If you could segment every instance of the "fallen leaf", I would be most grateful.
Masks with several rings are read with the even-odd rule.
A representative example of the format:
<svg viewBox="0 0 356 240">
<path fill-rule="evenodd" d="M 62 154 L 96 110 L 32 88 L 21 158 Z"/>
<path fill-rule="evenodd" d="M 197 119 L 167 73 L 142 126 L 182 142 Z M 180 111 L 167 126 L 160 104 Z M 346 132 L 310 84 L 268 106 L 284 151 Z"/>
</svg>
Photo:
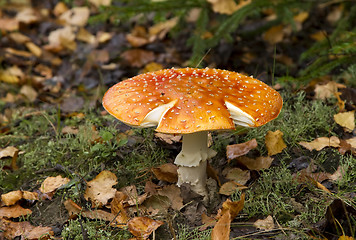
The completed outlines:
<svg viewBox="0 0 356 240">
<path fill-rule="evenodd" d="M 324 31 L 326 30 L 321 30 L 316 32 L 315 32 L 309 35 L 311 39 L 312 39 L 319 42 L 325 39 L 327 35 L 328 34 Z"/>
<path fill-rule="evenodd" d="M 62 51 L 64 49 L 75 50 L 76 48 L 75 35 L 73 30 L 71 26 L 66 26 L 64 27 L 50 32 L 48 39 L 49 44 L 44 46 L 45 49 L 49 51 L 58 52 Z"/>
<path fill-rule="evenodd" d="M 345 128 L 345 131 L 350 132 L 351 132 L 354 130 L 355 126 L 355 111 L 348 111 L 350 112 L 345 112 L 339 113 L 334 115 L 334 119 L 336 123 Z"/>
<path fill-rule="evenodd" d="M 70 199 L 67 200 L 63 203 L 66 209 L 67 210 L 70 217 L 74 215 L 76 215 L 80 213 L 82 209 L 80 206 Z"/>
<path fill-rule="evenodd" d="M 165 196 L 171 201 L 171 207 L 175 210 L 180 211 L 180 210 L 183 206 L 183 199 L 181 196 L 181 192 L 179 187 L 175 185 L 166 185 L 168 186 L 164 186 L 162 189 L 158 190 L 158 195 Z"/>
<path fill-rule="evenodd" d="M 245 195 L 246 194 L 242 193 L 239 201 L 232 201 L 229 199 L 228 199 L 223 203 L 222 208 L 218 213 L 217 218 L 220 218 L 220 216 L 225 214 L 225 212 L 229 212 L 231 217 L 231 221 L 235 219 L 239 212 L 243 209 L 245 201 Z"/>
<path fill-rule="evenodd" d="M 343 235 L 339 237 L 338 240 L 354 240 L 354 238 L 350 236 Z"/>
<path fill-rule="evenodd" d="M 226 176 L 226 178 L 239 184 L 244 185 L 247 183 L 250 178 L 250 171 L 248 170 L 243 170 L 239 168 L 233 168 L 229 170 Z"/>
<path fill-rule="evenodd" d="M 269 156 L 265 157 L 262 156 L 255 159 L 244 156 L 240 156 L 242 157 L 237 158 L 237 162 L 247 167 L 248 169 L 253 170 L 257 170 L 266 169 L 270 167 L 274 159 Z"/>
<path fill-rule="evenodd" d="M 274 26 L 269 29 L 263 33 L 263 39 L 271 45 L 274 45 L 282 41 L 283 40 L 285 35 L 284 28 L 283 24 L 275 26 Z"/>
<path fill-rule="evenodd" d="M 265 230 L 271 230 L 275 228 L 274 222 L 272 216 L 270 215 L 268 216 L 264 219 L 259 219 L 256 221 L 255 221 L 253 225 L 258 229 Z"/>
<path fill-rule="evenodd" d="M 97 219 L 109 222 L 111 226 L 120 227 L 124 227 L 127 221 L 127 218 L 123 218 L 122 215 L 116 215 L 112 213 L 99 209 L 94 209 L 90 210 L 89 210 L 81 212 L 81 216 L 91 219 Z"/>
<path fill-rule="evenodd" d="M 97 7 L 104 6 L 110 6 L 112 1 L 113 0 L 90 0 L 88 1 Z"/>
<path fill-rule="evenodd" d="M 58 2 L 55 6 L 53 10 L 53 14 L 58 17 L 59 16 L 65 12 L 68 11 L 68 8 L 64 2 Z"/>
<path fill-rule="evenodd" d="M 137 190 L 135 185 L 130 185 L 132 186 L 127 186 L 123 188 L 120 189 L 120 191 L 121 191 L 128 197 L 126 201 L 124 202 L 129 206 L 136 206 L 142 204 L 146 199 L 148 195 L 147 193 L 140 195 L 138 195 Z"/>
<path fill-rule="evenodd" d="M 158 180 L 166 181 L 167 182 L 172 183 L 176 183 L 178 180 L 178 175 L 177 171 L 178 167 L 175 165 L 171 163 L 167 163 L 155 168 L 152 168 L 152 171 Z"/>
<path fill-rule="evenodd" d="M 63 13 L 59 18 L 59 19 L 63 21 L 67 24 L 75 26 L 83 27 L 87 24 L 88 18 L 89 20 L 90 11 L 88 7 L 84 6 L 85 7 L 75 7 Z"/>
<path fill-rule="evenodd" d="M 228 161 L 229 162 L 234 159 L 240 156 L 246 155 L 249 151 L 257 147 L 258 144 L 257 143 L 256 139 L 253 139 L 244 143 L 229 145 L 226 148 L 226 154 Z"/>
<path fill-rule="evenodd" d="M 340 84 L 339 84 L 333 81 L 331 81 L 325 84 L 316 84 L 315 87 L 314 91 L 315 93 L 315 98 L 318 99 L 324 100 L 330 98 L 334 98 L 338 91 L 338 88 L 344 88 L 347 86 Z"/>
<path fill-rule="evenodd" d="M 24 78 L 24 74 L 21 69 L 16 66 L 12 66 L 3 70 L 4 69 L 0 69 L 0 81 L 2 81 L 6 83 L 14 84 L 18 84 Z"/>
<path fill-rule="evenodd" d="M 20 94 L 21 94 L 27 98 L 30 102 L 34 102 L 37 98 L 38 94 L 32 86 L 28 85 L 23 85 L 20 90 Z"/>
<path fill-rule="evenodd" d="M 133 67 L 137 67 L 139 68 L 150 62 L 154 61 L 155 57 L 153 52 L 141 49 L 131 49 L 122 53 L 121 56 L 127 63 Z"/>
<path fill-rule="evenodd" d="M 1 201 L 4 205 L 8 206 L 13 205 L 18 201 L 22 199 L 23 195 L 23 192 L 20 190 L 16 190 L 18 191 L 12 191 L 1 195 Z"/>
<path fill-rule="evenodd" d="M 251 3 L 251 0 L 240 0 L 238 5 L 234 0 L 206 0 L 210 3 L 211 3 L 213 11 L 217 13 L 230 15 L 241 8 Z"/>
<path fill-rule="evenodd" d="M 299 144 L 311 151 L 314 150 L 320 151 L 321 150 L 326 147 L 339 147 L 340 145 L 340 140 L 335 136 L 333 136 L 329 138 L 327 137 L 321 137 L 314 140 L 310 142 L 304 142 L 306 141 L 299 142 Z"/>
<path fill-rule="evenodd" d="M 157 39 L 163 39 L 166 35 L 172 28 L 176 26 L 179 20 L 179 17 L 175 17 L 162 22 L 160 22 L 158 23 L 149 28 L 148 33 L 149 31 L 150 38 L 150 42 L 154 41 Z"/>
<path fill-rule="evenodd" d="M 21 237 L 21 239 L 35 240 L 40 239 L 47 239 L 45 238 L 48 234 L 48 236 L 52 236 L 55 234 L 54 233 L 50 227 L 34 226 L 30 224 L 30 223 L 26 221 L 22 222 L 14 222 L 1 218 L 0 219 L 0 229 L 3 229 L 5 238 L 8 239 L 14 239 L 17 237 Z"/>
<path fill-rule="evenodd" d="M 123 193 L 119 191 L 117 191 L 113 199 L 110 204 L 111 208 L 111 213 L 118 217 L 117 220 L 117 221 L 121 223 L 125 223 L 125 224 L 129 221 L 129 217 L 124 207 L 124 202 L 127 198 L 127 196 Z"/>
<path fill-rule="evenodd" d="M 331 194 L 331 192 L 323 185 L 319 182 L 315 180 L 315 179 L 310 176 L 306 176 L 316 187 L 326 192 Z"/>
<path fill-rule="evenodd" d="M 10 146 L 7 147 L 3 149 L 0 149 L 0 160 L 1 158 L 10 157 L 14 157 L 19 150 L 16 147 Z"/>
<path fill-rule="evenodd" d="M 88 31 L 85 28 L 81 27 L 78 32 L 76 36 L 76 38 L 77 40 L 85 42 L 90 44 L 94 44 L 96 41 L 96 37 Z"/>
<path fill-rule="evenodd" d="M 22 198 L 28 200 L 39 200 L 38 194 L 39 193 L 35 192 L 24 191 L 22 192 L 23 194 Z"/>
<path fill-rule="evenodd" d="M 32 211 L 30 209 L 26 209 L 22 207 L 19 205 L 12 205 L 14 206 L 5 207 L 1 207 L 0 210 L 0 219 L 4 217 L 9 218 L 17 218 L 19 217 L 28 215 L 32 214 Z"/>
<path fill-rule="evenodd" d="M 49 193 L 54 191 L 63 185 L 71 181 L 67 178 L 63 178 L 63 177 L 59 175 L 55 177 L 48 177 L 43 181 L 41 185 L 40 190 L 43 193 Z"/>
<path fill-rule="evenodd" d="M 93 205 L 93 207 L 98 207 L 104 205 L 106 205 L 109 199 L 114 198 L 116 191 L 112 186 L 116 184 L 117 184 L 117 178 L 115 174 L 109 171 L 105 170 L 101 172 L 94 178 L 94 179 L 88 182 L 87 183 L 87 187 L 84 196 L 85 199 L 88 200 L 90 199 Z"/>
<path fill-rule="evenodd" d="M 40 15 L 32 8 L 24 8 L 24 9 L 17 13 L 15 19 L 20 22 L 26 24 L 32 24 L 40 21 Z"/>
<path fill-rule="evenodd" d="M 338 4 L 340 5 L 333 7 L 331 11 L 328 14 L 326 18 L 326 19 L 330 24 L 334 24 L 338 22 L 338 20 L 342 17 L 344 8 L 342 4 Z"/>
<path fill-rule="evenodd" d="M 19 28 L 19 21 L 17 19 L 13 18 L 0 18 L 0 32 L 7 31 L 17 31 Z"/>
<path fill-rule="evenodd" d="M 215 225 L 211 233 L 211 239 L 214 240 L 229 240 L 230 238 L 230 230 L 231 220 L 231 216 L 229 211 L 226 211 L 218 221 Z"/>
<path fill-rule="evenodd" d="M 268 131 L 265 137 L 265 141 L 266 147 L 268 151 L 268 156 L 271 156 L 283 152 L 281 151 L 287 147 L 283 139 L 283 132 L 282 132 L 279 130 L 274 131 L 276 132 Z"/>
<path fill-rule="evenodd" d="M 147 239 L 151 234 L 154 231 L 159 227 L 164 224 L 164 222 L 156 220 L 151 219 L 147 217 L 133 217 L 127 224 L 129 231 L 136 237 L 140 239 Z"/>
<path fill-rule="evenodd" d="M 223 195 L 229 196 L 234 193 L 238 190 L 248 189 L 247 188 L 247 187 L 243 185 L 237 183 L 233 181 L 228 181 L 221 186 L 219 190 L 219 193 Z"/>
<path fill-rule="evenodd" d="M 26 42 L 25 45 L 30 52 L 37 57 L 40 57 L 42 54 L 42 49 L 38 46 L 32 42 Z"/>
</svg>

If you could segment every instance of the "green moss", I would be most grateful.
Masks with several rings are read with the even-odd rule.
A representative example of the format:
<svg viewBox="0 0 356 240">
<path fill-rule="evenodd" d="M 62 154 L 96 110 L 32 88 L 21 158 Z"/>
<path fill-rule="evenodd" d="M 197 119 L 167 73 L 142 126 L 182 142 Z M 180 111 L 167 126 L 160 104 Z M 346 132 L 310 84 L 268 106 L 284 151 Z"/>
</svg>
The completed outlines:
<svg viewBox="0 0 356 240">
<path fill-rule="evenodd" d="M 102 221 L 85 221 L 79 218 L 75 220 L 69 220 L 68 224 L 64 226 L 61 236 L 64 239 L 80 240 L 84 239 L 95 240 L 105 240 L 110 239 L 121 240 L 128 239 L 133 236 L 127 231 L 116 229 L 107 226 L 107 223 Z"/>
</svg>

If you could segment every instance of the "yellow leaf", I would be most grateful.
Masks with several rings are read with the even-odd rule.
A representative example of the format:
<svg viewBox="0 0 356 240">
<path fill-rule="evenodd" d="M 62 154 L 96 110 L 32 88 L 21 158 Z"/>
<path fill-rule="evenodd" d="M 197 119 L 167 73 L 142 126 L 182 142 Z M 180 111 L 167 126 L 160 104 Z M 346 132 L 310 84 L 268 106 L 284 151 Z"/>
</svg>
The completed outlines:
<svg viewBox="0 0 356 240">
<path fill-rule="evenodd" d="M 117 190 L 111 187 L 117 183 L 117 178 L 115 174 L 109 171 L 105 170 L 101 172 L 95 177 L 95 178 L 87 183 L 87 187 L 84 196 L 85 199 L 88 200 L 90 199 L 93 205 L 96 206 L 101 206 L 107 204 L 108 200 L 114 197 Z"/>
<path fill-rule="evenodd" d="M 63 178 L 63 177 L 59 175 L 56 177 L 47 177 L 43 182 L 41 185 L 40 190 L 43 193 L 49 193 L 54 191 L 63 185 L 68 183 L 70 180 L 67 178 Z"/>
<path fill-rule="evenodd" d="M 253 225 L 258 229 L 266 230 L 270 230 L 274 229 L 275 226 L 274 223 L 273 219 L 271 215 L 268 216 L 264 219 L 258 219 Z"/>
<path fill-rule="evenodd" d="M 211 3 L 213 11 L 221 14 L 225 14 L 230 15 L 239 9 L 251 3 L 251 0 L 240 0 L 238 4 L 233 0 L 206 0 L 210 3 Z"/>
<path fill-rule="evenodd" d="M 270 131 L 268 131 L 265 137 L 265 142 L 268 152 L 268 156 L 271 156 L 280 153 L 281 151 L 287 147 L 282 137 L 283 137 L 283 133 L 279 130 L 278 130 L 274 132 Z"/>
<path fill-rule="evenodd" d="M 157 229 L 160 226 L 164 224 L 164 222 L 151 219 L 147 217 L 133 217 L 127 224 L 129 230 L 133 235 L 139 239 L 147 239 L 151 233 Z"/>
<path fill-rule="evenodd" d="M 321 137 L 316 139 L 311 142 L 304 142 L 306 141 L 299 142 L 299 144 L 311 151 L 314 150 L 320 151 L 321 150 L 326 147 L 338 147 L 340 146 L 340 142 L 339 138 L 333 136 L 329 138 L 327 137 Z"/>
<path fill-rule="evenodd" d="M 282 25 L 276 25 L 278 26 L 274 26 L 269 29 L 264 33 L 263 38 L 266 41 L 271 45 L 274 45 L 282 41 L 284 37 L 285 34 L 283 30 L 284 28 L 284 26 Z"/>
<path fill-rule="evenodd" d="M 350 132 L 351 132 L 354 130 L 355 126 L 355 118 L 354 111 L 348 111 L 350 112 L 345 112 L 336 114 L 334 115 L 334 119 L 336 123 L 345 128 L 345 131 Z"/>
</svg>

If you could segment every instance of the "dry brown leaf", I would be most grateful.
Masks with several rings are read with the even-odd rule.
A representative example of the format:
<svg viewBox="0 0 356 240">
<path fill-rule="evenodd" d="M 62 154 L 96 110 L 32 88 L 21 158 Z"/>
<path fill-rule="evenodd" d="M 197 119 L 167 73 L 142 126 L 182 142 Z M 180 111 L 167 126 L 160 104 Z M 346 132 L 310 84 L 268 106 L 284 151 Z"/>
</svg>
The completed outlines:
<svg viewBox="0 0 356 240">
<path fill-rule="evenodd" d="M 140 239 L 147 239 L 153 231 L 154 231 L 159 227 L 164 224 L 164 222 L 156 220 L 151 219 L 147 217 L 133 217 L 127 224 L 129 231 L 136 237 Z"/>
<path fill-rule="evenodd" d="M 325 39 L 327 35 L 327 33 L 323 30 L 319 31 L 318 31 L 312 34 L 310 34 L 310 38 L 314 40 L 319 42 Z"/>
<path fill-rule="evenodd" d="M 15 19 L 20 22 L 26 24 L 32 24 L 40 21 L 40 16 L 34 9 L 30 8 L 24 8 L 24 9 L 17 13 Z"/>
<path fill-rule="evenodd" d="M 30 102 L 34 102 L 37 98 L 38 94 L 36 91 L 32 86 L 28 85 L 23 85 L 20 90 L 20 94 L 21 94 L 27 98 Z"/>
<path fill-rule="evenodd" d="M 48 37 L 49 44 L 43 47 L 47 50 L 55 52 L 59 52 L 66 48 L 67 49 L 72 50 L 72 51 L 76 49 L 75 35 L 73 29 L 69 26 L 65 26 L 65 27 L 55 30 L 51 32 L 50 33 Z"/>
<path fill-rule="evenodd" d="M 14 222 L 1 218 L 0 219 L 0 229 L 4 229 L 4 235 L 6 239 L 14 239 L 17 237 L 21 237 L 21 239 L 34 240 L 41 239 L 41 236 L 44 240 L 46 235 L 51 236 L 55 235 L 54 234 L 54 233 L 50 227 L 46 227 L 38 226 L 36 227 L 32 225 L 28 222 L 27 221 L 23 222 Z"/>
<path fill-rule="evenodd" d="M 81 212 L 82 208 L 73 201 L 70 199 L 69 199 L 64 202 L 64 205 L 66 209 L 67 210 L 70 217 L 74 215 L 76 215 Z"/>
<path fill-rule="evenodd" d="M 221 14 L 225 14 L 230 15 L 239 9 L 245 6 L 246 5 L 251 3 L 251 0 L 240 0 L 238 4 L 233 0 L 206 0 L 210 3 L 211 3 L 213 11 Z"/>
<path fill-rule="evenodd" d="M 13 18 L 0 18 L 0 32 L 7 31 L 17 31 L 19 28 L 19 21 L 17 19 Z"/>
<path fill-rule="evenodd" d="M 90 0 L 88 1 L 97 7 L 104 6 L 110 6 L 112 1 L 113 0 Z"/>
<path fill-rule="evenodd" d="M 223 203 L 221 211 L 218 214 L 217 218 L 220 218 L 220 216 L 225 214 L 225 212 L 229 212 L 231 217 L 231 221 L 235 219 L 239 212 L 243 209 L 245 200 L 245 195 L 246 194 L 242 193 L 239 201 L 235 201 L 233 202 L 229 199 L 228 199 Z"/>
<path fill-rule="evenodd" d="M 158 195 L 165 196 L 171 201 L 171 207 L 175 210 L 180 211 L 180 210 L 183 206 L 183 199 L 181 196 L 181 192 L 179 187 L 175 185 L 166 185 L 168 186 L 164 186 L 162 189 L 158 190 Z"/>
<path fill-rule="evenodd" d="M 258 144 L 257 143 L 256 139 L 253 139 L 244 143 L 229 145 L 226 148 L 226 154 L 228 161 L 229 162 L 234 159 L 240 156 L 242 156 L 246 154 L 251 150 L 257 147 Z"/>
<path fill-rule="evenodd" d="M 108 32 L 106 32 L 98 31 L 96 34 L 96 39 L 98 43 L 104 43 L 110 40 L 113 36 L 113 34 Z"/>
<path fill-rule="evenodd" d="M 345 128 L 345 131 L 350 132 L 352 132 L 355 128 L 355 111 L 348 111 L 350 112 L 345 112 L 339 113 L 334 115 L 334 119 L 336 123 Z"/>
<path fill-rule="evenodd" d="M 76 38 L 77 40 L 85 42 L 90 44 L 94 44 L 96 41 L 96 37 L 88 31 L 85 28 L 81 27 L 78 32 L 76 36 Z"/>
<path fill-rule="evenodd" d="M 2 81 L 6 83 L 14 84 L 18 84 L 24 78 L 24 74 L 21 69 L 16 66 L 12 66 L 3 70 L 4 69 L 0 69 L 0 81 Z"/>
<path fill-rule="evenodd" d="M 63 185 L 68 183 L 70 180 L 67 178 L 63 178 L 63 177 L 59 175 L 55 177 L 47 177 L 43 182 L 41 185 L 40 190 L 43 193 L 49 193 L 54 191 Z"/>
<path fill-rule="evenodd" d="M 163 65 L 155 62 L 151 62 L 147 64 L 146 64 L 144 68 L 141 72 L 143 73 L 152 72 L 164 69 Z M 178 139 L 179 137 L 179 140 L 176 140 L 178 141 L 181 139 L 181 135 L 176 135 L 175 138 L 172 137 L 173 142 L 174 141 L 176 141 L 175 139 Z M 155 135 L 156 137 L 158 133 L 156 133 Z M 159 133 L 165 135 L 167 135 L 163 133 Z M 166 134 L 168 135 L 170 135 L 170 134 Z"/>
<path fill-rule="evenodd" d="M 109 222 L 111 226 L 120 227 L 124 227 L 122 226 L 126 225 L 128 218 L 121 215 L 115 215 L 115 214 L 98 209 L 93 209 L 95 210 L 90 210 L 81 212 L 81 216 L 91 219 L 97 219 Z"/>
<path fill-rule="evenodd" d="M 59 16 L 65 12 L 68 11 L 68 7 L 66 6 L 64 2 L 58 2 L 54 8 L 53 10 L 53 14 L 58 17 Z"/>
<path fill-rule="evenodd" d="M 230 238 L 230 230 L 231 220 L 231 216 L 229 211 L 226 211 L 220 218 L 216 224 L 215 225 L 211 233 L 211 239 L 214 240 L 229 240 Z"/>
<path fill-rule="evenodd" d="M 33 213 L 32 212 L 30 209 L 26 209 L 22 207 L 19 205 L 12 205 L 14 206 L 5 207 L 1 207 L 0 210 L 0 219 L 4 217 L 9 218 L 17 218 L 23 216 L 29 215 Z"/>
<path fill-rule="evenodd" d="M 350 236 L 343 235 L 339 237 L 338 240 L 356 240 L 354 238 Z"/>
<path fill-rule="evenodd" d="M 338 6 L 333 7 L 331 11 L 328 14 L 326 18 L 326 19 L 330 24 L 334 24 L 342 17 L 344 9 L 343 4 L 339 4 Z"/>
<path fill-rule="evenodd" d="M 338 88 L 344 88 L 347 86 L 340 84 L 336 83 L 336 82 L 331 81 L 325 84 L 316 84 L 315 87 L 314 91 L 315 93 L 315 98 L 318 99 L 324 100 L 330 98 L 334 98 L 338 91 Z"/>
<path fill-rule="evenodd" d="M 121 191 L 128 197 L 126 201 L 124 202 L 129 206 L 136 206 L 142 204 L 146 199 L 148 195 L 147 193 L 146 193 L 142 195 L 138 195 L 137 191 L 136 186 L 132 185 L 131 186 L 127 186 L 123 188 L 120 189 L 120 191 Z"/>
<path fill-rule="evenodd" d="M 84 6 L 85 7 L 75 7 L 63 13 L 59 18 L 60 20 L 64 21 L 65 24 L 76 26 L 83 27 L 87 24 L 88 18 L 89 20 L 90 11 L 88 7 Z"/>
<path fill-rule="evenodd" d="M 131 67 L 136 67 L 140 68 L 150 62 L 154 61 L 155 57 L 153 52 L 141 49 L 130 49 L 121 54 L 121 58 L 122 56 L 126 62 L 127 61 L 129 65 L 133 66 Z"/>
<path fill-rule="evenodd" d="M 271 230 L 275 228 L 274 221 L 271 215 L 268 216 L 264 219 L 259 219 L 253 224 L 257 229 L 266 230 Z"/>
<path fill-rule="evenodd" d="M 32 42 L 26 42 L 25 45 L 30 52 L 37 57 L 40 57 L 42 54 L 42 49 Z"/>
<path fill-rule="evenodd" d="M 35 192 L 24 191 L 22 192 L 23 194 L 22 198 L 28 200 L 39 200 L 38 194 L 39 193 Z"/>
<path fill-rule="evenodd" d="M 10 39 L 14 41 L 18 44 L 26 44 L 24 43 L 28 42 L 32 40 L 27 36 L 19 32 L 13 32 L 8 35 L 8 36 Z"/>
<path fill-rule="evenodd" d="M 1 158 L 10 157 L 14 157 L 19 150 L 15 147 L 11 146 L 9 146 L 3 149 L 0 148 L 0 160 Z"/>
<path fill-rule="evenodd" d="M 306 176 L 316 187 L 326 192 L 326 193 L 330 193 L 331 195 L 331 192 L 323 185 L 319 182 L 314 179 L 314 178 L 310 176 Z"/>
<path fill-rule="evenodd" d="M 121 223 L 127 223 L 129 219 L 129 217 L 124 207 L 124 202 L 127 198 L 127 196 L 123 193 L 118 191 L 115 193 L 115 197 L 113 199 L 110 204 L 111 208 L 111 213 L 115 215 L 116 216 L 118 216 L 117 221 Z"/>
<path fill-rule="evenodd" d="M 239 184 L 244 185 L 245 185 L 250 178 L 250 171 L 248 170 L 243 170 L 239 168 L 233 168 L 229 170 L 226 176 L 226 178 Z"/>
<path fill-rule="evenodd" d="M 171 163 L 167 163 L 155 168 L 152 168 L 152 171 L 158 180 L 166 181 L 167 182 L 172 183 L 176 183 L 178 180 L 178 175 L 177 171 L 178 167 L 175 165 Z"/>
<path fill-rule="evenodd" d="M 335 136 L 333 136 L 329 138 L 327 137 L 321 137 L 316 139 L 311 142 L 304 142 L 306 141 L 299 142 L 299 144 L 311 151 L 314 150 L 320 151 L 321 150 L 326 147 L 339 147 L 340 145 L 340 139 Z"/>
<path fill-rule="evenodd" d="M 178 24 L 179 18 L 177 17 L 173 17 L 175 18 L 172 18 L 163 22 L 158 23 L 153 26 L 149 28 L 148 33 L 149 31 L 150 39 L 149 37 L 150 42 L 154 41 L 157 39 L 163 39 L 170 30 Z"/>
<path fill-rule="evenodd" d="M 270 167 L 274 159 L 269 156 L 265 157 L 262 156 L 255 159 L 244 156 L 241 157 L 237 158 L 237 162 L 247 167 L 248 169 L 253 170 L 257 170 L 266 169 Z"/>
<path fill-rule="evenodd" d="M 18 201 L 22 199 L 23 195 L 23 192 L 20 190 L 16 190 L 18 191 L 12 191 L 1 195 L 1 201 L 4 205 L 8 206 L 13 205 Z"/>
<path fill-rule="evenodd" d="M 282 132 L 279 130 L 274 131 L 276 132 L 268 131 L 265 137 L 265 141 L 266 147 L 268 151 L 268 156 L 271 156 L 283 152 L 281 151 L 287 147 L 283 139 L 283 132 Z"/>
<path fill-rule="evenodd" d="M 274 45 L 280 42 L 284 39 L 285 34 L 284 30 L 284 26 L 282 24 L 280 25 L 274 26 L 269 29 L 263 33 L 263 39 L 271 45 Z"/>
<path fill-rule="evenodd" d="M 247 188 L 247 187 L 243 185 L 237 183 L 233 181 L 228 181 L 221 186 L 219 190 L 219 193 L 223 195 L 229 196 L 234 193 L 238 190 L 248 189 Z"/>
<path fill-rule="evenodd" d="M 100 173 L 92 180 L 88 182 L 87 183 L 87 187 L 84 196 L 85 199 L 88 200 L 90 199 L 94 207 L 98 207 L 104 205 L 106 205 L 109 199 L 114 198 L 116 191 L 112 186 L 116 184 L 117 184 L 117 178 L 115 174 L 109 171 L 105 170 Z"/>
</svg>

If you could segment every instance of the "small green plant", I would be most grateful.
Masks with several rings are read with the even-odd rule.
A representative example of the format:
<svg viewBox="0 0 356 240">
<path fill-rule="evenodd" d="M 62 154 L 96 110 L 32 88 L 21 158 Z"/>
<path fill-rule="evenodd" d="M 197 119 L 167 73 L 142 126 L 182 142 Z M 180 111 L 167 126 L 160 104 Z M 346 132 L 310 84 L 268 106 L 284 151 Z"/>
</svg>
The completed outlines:
<svg viewBox="0 0 356 240">
<path fill-rule="evenodd" d="M 85 221 L 80 218 L 74 220 L 69 220 L 68 224 L 64 226 L 61 236 L 63 239 L 82 240 L 88 239 L 89 240 L 101 240 L 114 239 L 121 240 L 129 239 L 131 235 L 128 231 L 114 229 L 107 227 L 107 223 L 102 221 Z"/>
<path fill-rule="evenodd" d="M 279 221 L 286 222 L 293 218 L 294 208 L 290 199 L 294 197 L 298 192 L 297 188 L 298 184 L 293 178 L 292 173 L 284 166 L 269 169 L 262 172 L 260 177 L 256 183 L 248 190 L 246 192 L 246 196 L 245 205 L 243 211 L 245 213 L 250 217 L 260 215 L 268 216 L 269 215 L 276 216 Z M 238 192 L 232 195 L 232 200 L 235 201 L 241 199 Z"/>
<path fill-rule="evenodd" d="M 178 240 L 210 240 L 211 238 L 211 229 L 203 230 L 205 231 L 200 231 L 199 228 L 192 228 L 185 225 L 179 224 L 178 225 L 178 232 L 176 238 Z"/>
</svg>

